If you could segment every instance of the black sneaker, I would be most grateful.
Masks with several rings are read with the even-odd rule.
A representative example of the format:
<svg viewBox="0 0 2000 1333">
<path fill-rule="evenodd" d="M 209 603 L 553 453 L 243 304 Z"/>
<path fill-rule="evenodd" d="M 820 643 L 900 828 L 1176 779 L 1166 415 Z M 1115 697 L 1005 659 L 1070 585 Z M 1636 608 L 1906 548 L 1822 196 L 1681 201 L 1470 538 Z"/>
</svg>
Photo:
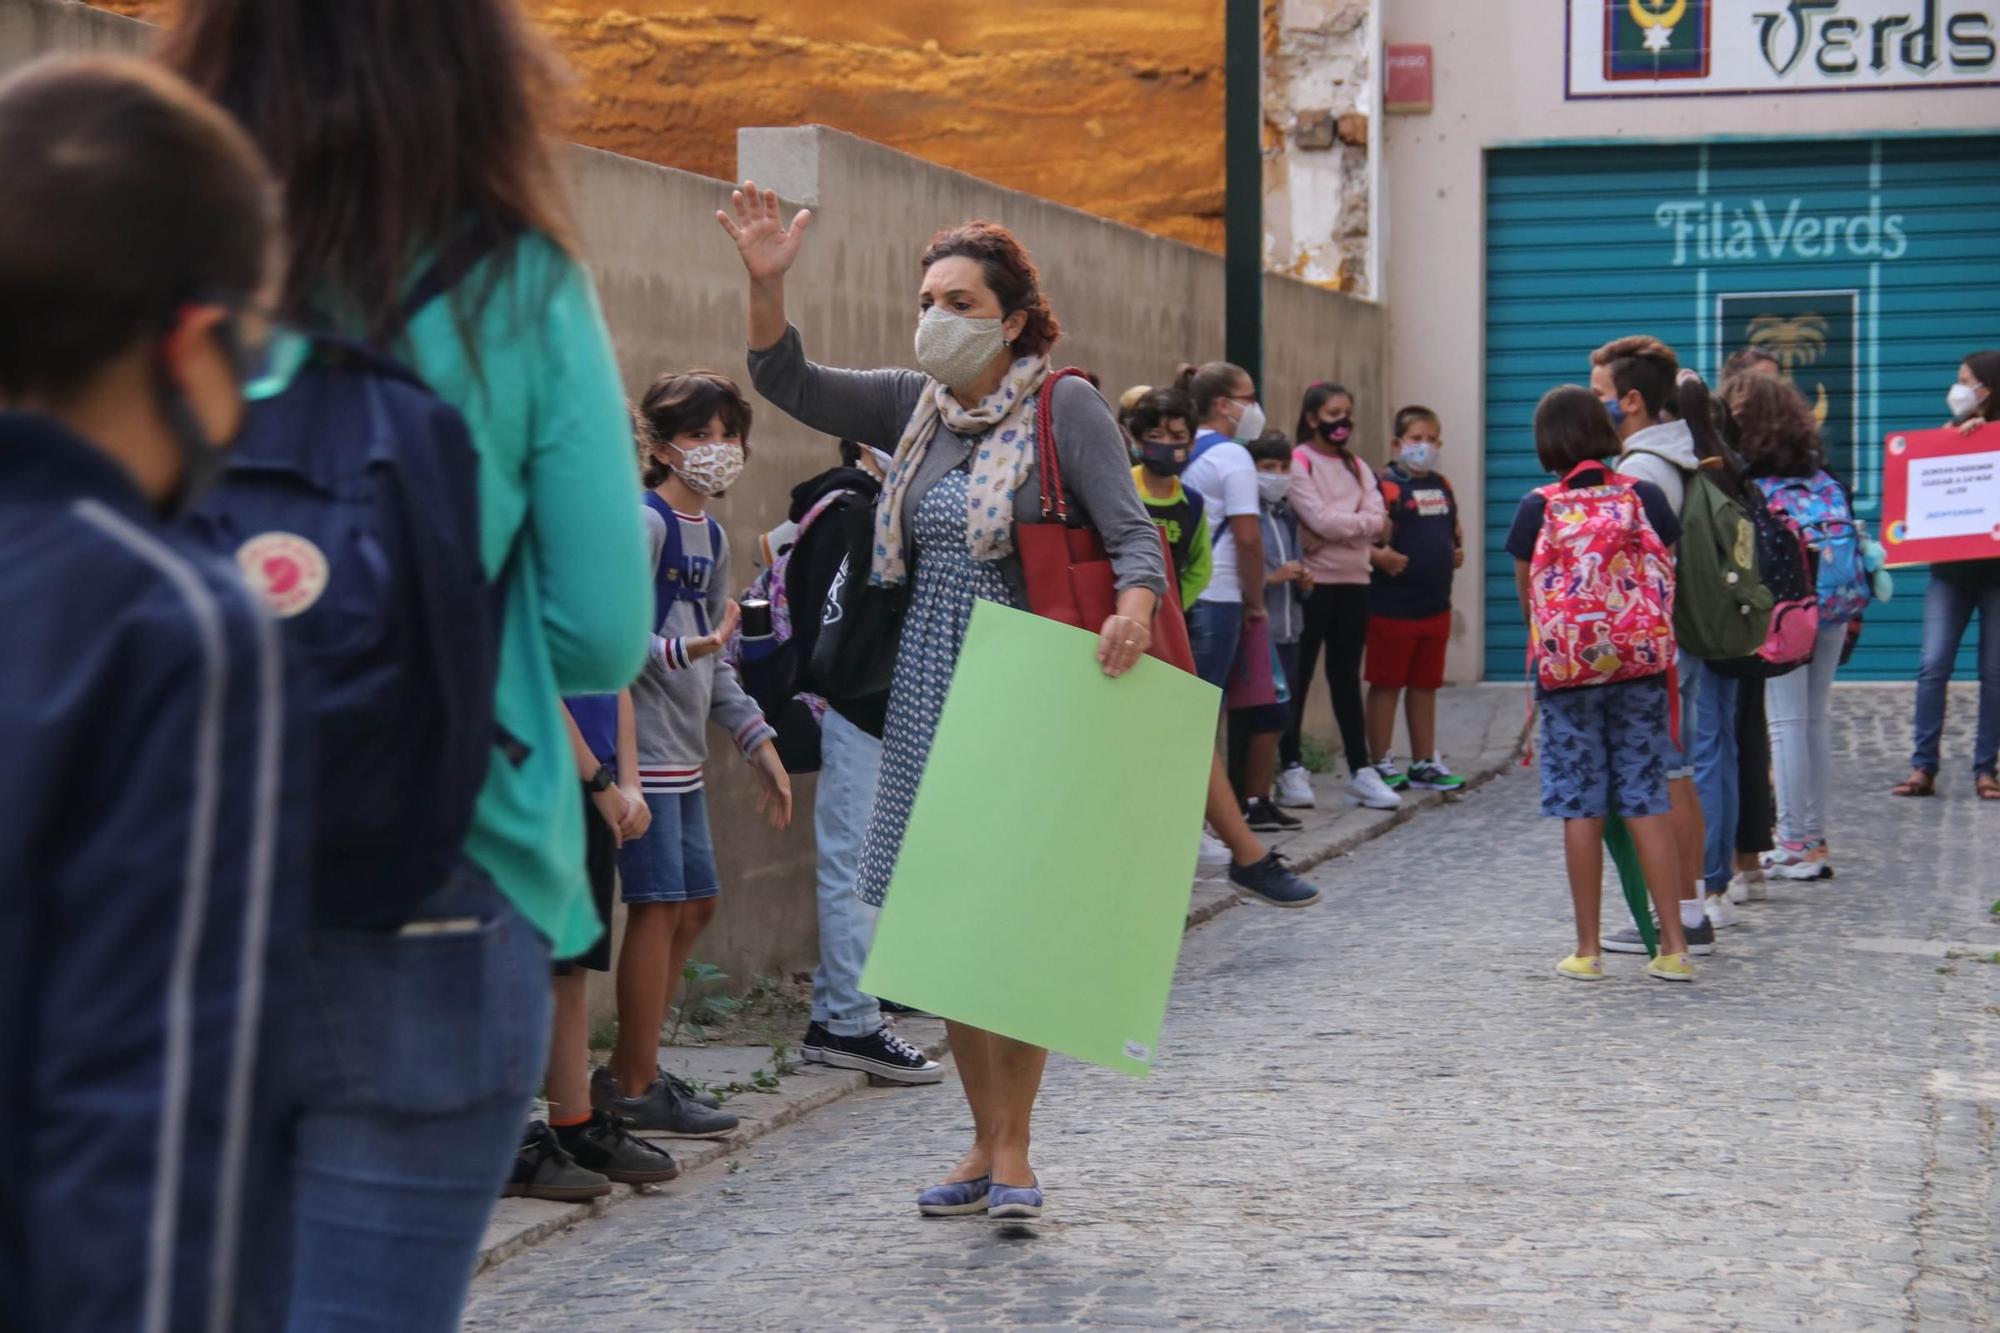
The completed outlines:
<svg viewBox="0 0 2000 1333">
<path fill-rule="evenodd" d="M 716 1093 L 696 1088 L 685 1080 L 661 1068 L 656 1068 L 657 1076 L 665 1079 L 675 1092 L 684 1098 L 708 1109 L 718 1109 L 721 1105 L 721 1099 Z"/>
<path fill-rule="evenodd" d="M 1297 830 L 1302 827 L 1302 821 L 1286 812 L 1267 799 L 1256 799 L 1249 802 L 1244 812 L 1250 830 L 1261 832 L 1277 832 Z"/>
<path fill-rule="evenodd" d="M 612 1182 L 606 1175 L 583 1167 L 572 1157 L 545 1121 L 531 1122 L 524 1137 L 509 1179 L 502 1189 L 502 1197 L 524 1197 L 560 1202 L 582 1202 L 608 1195 L 612 1190 Z"/>
<path fill-rule="evenodd" d="M 800 1044 L 801 1059 L 806 1063 L 817 1064 L 825 1064 L 825 1047 L 829 1035 L 826 1029 L 821 1023 L 815 1021 L 810 1023 Z"/>
<path fill-rule="evenodd" d="M 1248 866 L 1232 864 L 1228 873 L 1229 879 L 1239 896 L 1281 908 L 1305 908 L 1319 902 L 1321 892 L 1293 873 L 1283 857 L 1274 850 L 1261 860 Z"/>
<path fill-rule="evenodd" d="M 825 1032 L 821 1062 L 833 1067 L 858 1070 L 879 1078 L 903 1084 L 935 1084 L 943 1079 L 943 1068 L 884 1025 L 871 1034 L 859 1037 L 845 1037 Z"/>
<path fill-rule="evenodd" d="M 601 1111 L 594 1111 L 590 1120 L 579 1125 L 559 1127 L 554 1132 L 563 1149 L 568 1152 L 578 1166 L 601 1175 L 610 1181 L 632 1185 L 658 1183 L 674 1179 L 679 1175 L 679 1166 L 665 1149 L 635 1136 L 617 1119 Z"/>
<path fill-rule="evenodd" d="M 638 1097 L 626 1097 L 608 1066 L 594 1070 L 591 1081 L 591 1098 L 593 1107 L 624 1120 L 631 1129 L 666 1133 L 677 1137 L 696 1138 L 724 1138 L 740 1125 L 735 1115 L 705 1107 L 680 1095 L 664 1077 L 659 1077 Z"/>
</svg>

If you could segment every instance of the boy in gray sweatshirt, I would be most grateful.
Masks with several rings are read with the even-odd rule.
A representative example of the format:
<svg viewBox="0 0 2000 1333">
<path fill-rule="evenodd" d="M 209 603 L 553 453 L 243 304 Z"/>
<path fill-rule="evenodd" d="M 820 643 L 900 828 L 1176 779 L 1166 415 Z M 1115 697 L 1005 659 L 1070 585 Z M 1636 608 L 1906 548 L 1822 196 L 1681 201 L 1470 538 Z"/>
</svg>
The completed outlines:
<svg viewBox="0 0 2000 1333">
<path fill-rule="evenodd" d="M 648 392 L 641 411 L 649 432 L 639 442 L 647 487 L 644 516 L 655 586 L 654 637 L 646 665 L 633 687 L 640 788 L 653 817 L 646 833 L 620 849 L 620 878 L 628 915 L 618 968 L 619 1036 L 610 1064 L 592 1075 L 593 1106 L 631 1121 L 635 1129 L 714 1138 L 735 1130 L 737 1118 L 714 1108 L 710 1098 L 659 1068 L 660 1035 L 674 992 L 696 942 L 714 917 L 719 891 L 703 787 L 709 721 L 727 730 L 759 783 L 758 809 L 780 830 L 790 823 L 791 792 L 771 727 L 720 653 L 741 619 L 729 596 L 728 542 L 706 505 L 736 480 L 746 461 L 751 408 L 731 380 L 706 372 L 663 376 Z"/>
</svg>

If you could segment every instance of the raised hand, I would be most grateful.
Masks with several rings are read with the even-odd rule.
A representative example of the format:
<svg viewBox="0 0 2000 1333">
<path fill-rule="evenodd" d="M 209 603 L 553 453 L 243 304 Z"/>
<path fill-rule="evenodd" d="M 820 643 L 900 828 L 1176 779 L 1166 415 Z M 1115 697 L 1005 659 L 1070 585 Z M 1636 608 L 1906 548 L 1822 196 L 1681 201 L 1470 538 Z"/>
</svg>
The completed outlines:
<svg viewBox="0 0 2000 1333">
<path fill-rule="evenodd" d="M 780 202 L 774 190 L 760 190 L 753 181 L 746 181 L 730 195 L 734 213 L 719 210 L 715 217 L 736 244 L 747 273 L 753 282 L 774 280 L 783 276 L 795 262 L 812 216 L 810 209 L 799 209 L 788 227 L 782 223 Z"/>
</svg>

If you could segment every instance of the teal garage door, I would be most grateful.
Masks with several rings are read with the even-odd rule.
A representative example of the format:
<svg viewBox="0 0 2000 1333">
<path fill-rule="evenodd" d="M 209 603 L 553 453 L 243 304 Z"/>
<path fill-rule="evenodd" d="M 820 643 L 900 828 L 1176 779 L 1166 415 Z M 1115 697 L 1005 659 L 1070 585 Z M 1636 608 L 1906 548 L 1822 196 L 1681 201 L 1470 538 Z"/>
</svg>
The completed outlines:
<svg viewBox="0 0 2000 1333">
<path fill-rule="evenodd" d="M 1547 480 L 1535 460 L 1531 423 L 1538 396 L 1555 384 L 1587 382 L 1591 349 L 1628 332 L 1658 335 L 1712 382 L 1729 352 L 1752 341 L 1773 350 L 1821 417 L 1833 469 L 1852 487 L 1860 514 L 1875 527 L 1880 511 L 1881 440 L 1889 429 L 1937 427 L 1946 416 L 1944 396 L 1967 352 L 2000 345 L 2000 137 L 1970 136 L 1500 149 L 1487 153 L 1486 358 L 1486 675 L 1500 680 L 1521 674 L 1525 640 L 1504 538 L 1520 495 Z M 1908 680 L 1915 674 L 1926 576 L 1919 570 L 1899 570 L 1893 602 L 1873 609 L 1848 677 Z M 1971 672 L 1970 635 L 1959 668 Z"/>
</svg>

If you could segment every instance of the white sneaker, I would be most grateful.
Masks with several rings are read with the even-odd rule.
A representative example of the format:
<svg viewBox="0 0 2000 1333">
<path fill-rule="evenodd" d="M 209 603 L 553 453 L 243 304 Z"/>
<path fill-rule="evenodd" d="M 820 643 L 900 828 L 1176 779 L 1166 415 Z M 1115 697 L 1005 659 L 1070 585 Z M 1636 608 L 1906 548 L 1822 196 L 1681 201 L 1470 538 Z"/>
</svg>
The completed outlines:
<svg viewBox="0 0 2000 1333">
<path fill-rule="evenodd" d="M 1276 786 L 1276 804 L 1282 808 L 1309 809 L 1316 807 L 1316 796 L 1312 786 L 1310 773 L 1301 765 L 1294 764 L 1285 768 L 1279 775 Z"/>
<path fill-rule="evenodd" d="M 1347 785 L 1347 798 L 1351 803 L 1378 810 L 1399 810 L 1403 799 L 1386 784 L 1380 774 L 1372 767 L 1364 767 L 1356 772 Z"/>
<path fill-rule="evenodd" d="M 1204 828 L 1201 839 L 1198 866 L 1202 871 L 1211 871 L 1226 868 L 1232 864 L 1233 857 L 1228 847 L 1209 830 Z"/>
<path fill-rule="evenodd" d="M 1732 877 L 1725 894 L 1728 901 L 1735 904 L 1765 900 L 1768 891 L 1764 872 L 1759 871 L 1739 871 Z"/>
<path fill-rule="evenodd" d="M 1732 927 L 1740 923 L 1740 914 L 1729 900 L 1727 894 L 1705 894 L 1703 896 L 1704 910 L 1711 926 L 1718 930 Z"/>
</svg>

